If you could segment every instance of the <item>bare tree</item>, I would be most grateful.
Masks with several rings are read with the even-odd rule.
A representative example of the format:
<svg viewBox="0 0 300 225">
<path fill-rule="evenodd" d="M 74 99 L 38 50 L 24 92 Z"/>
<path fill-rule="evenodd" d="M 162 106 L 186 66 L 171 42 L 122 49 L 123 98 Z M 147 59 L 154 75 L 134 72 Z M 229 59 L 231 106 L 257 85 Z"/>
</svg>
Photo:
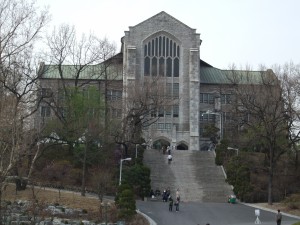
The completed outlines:
<svg viewBox="0 0 300 225">
<path fill-rule="evenodd" d="M 176 104 L 179 104 L 179 99 L 174 97 L 169 93 L 167 91 L 164 78 L 160 77 L 145 77 L 145 80 L 142 81 L 138 80 L 132 83 L 127 83 L 123 89 L 123 110 L 122 119 L 115 126 L 112 132 L 116 143 L 123 145 L 125 149 L 125 153 L 127 156 L 127 148 L 129 143 L 136 144 L 143 144 L 143 129 L 147 128 L 160 119 L 160 111 L 170 111 L 171 107 Z"/>
<path fill-rule="evenodd" d="M 11 175 L 16 165 L 19 161 L 21 156 L 25 155 L 30 145 L 29 140 L 25 137 L 30 127 L 28 121 L 29 117 L 35 112 L 36 108 L 34 103 L 35 97 L 37 75 L 35 73 L 35 55 L 33 51 L 34 45 L 39 38 L 45 25 L 48 20 L 48 14 L 47 10 L 40 10 L 35 6 L 34 2 L 29 3 L 24 0 L 19 1 L 15 0 L 0 0 L 0 89 L 1 93 L 0 102 L 1 107 L 0 111 L 1 129 L 2 130 L 0 138 L 1 145 L 0 146 L 1 156 L 0 161 L 0 203 L 1 201 L 1 193 L 8 175 Z"/>
<path fill-rule="evenodd" d="M 49 138 L 54 131 L 57 135 L 58 141 L 69 145 L 71 152 L 75 146 L 85 142 L 84 153 L 82 159 L 83 168 L 82 169 L 82 195 L 85 195 L 86 163 L 89 146 L 93 141 L 99 141 L 100 137 L 104 132 L 103 114 L 106 106 L 106 97 L 107 81 L 119 76 L 119 71 L 114 67 L 115 63 L 114 56 L 115 50 L 115 46 L 106 39 L 100 39 L 91 34 L 81 36 L 79 39 L 73 26 L 66 25 L 61 25 L 58 29 L 54 29 L 51 35 L 48 36 L 48 45 L 49 49 L 45 54 L 45 60 L 49 63 L 41 65 L 39 72 L 41 77 L 40 82 L 40 89 L 49 89 L 49 94 L 43 97 L 41 104 L 50 107 L 54 115 L 52 121 L 46 123 L 40 122 L 47 127 L 44 136 Z M 41 78 L 52 78 L 50 82 Z"/>
<path fill-rule="evenodd" d="M 279 74 L 280 70 L 275 71 L 277 74 L 271 70 L 267 70 L 262 66 L 260 72 L 252 72 L 248 70 L 242 71 L 232 69 L 228 74 L 228 79 L 230 80 L 232 89 L 234 93 L 235 99 L 234 111 L 237 125 L 243 129 L 243 134 L 247 136 L 252 142 L 252 146 L 259 147 L 261 152 L 264 152 L 269 161 L 268 166 L 268 204 L 272 204 L 273 198 L 273 178 L 276 165 L 281 156 L 289 150 L 289 141 L 288 136 L 294 128 L 292 124 L 296 125 L 294 118 L 298 117 L 295 105 L 295 92 L 293 93 L 290 85 L 291 80 L 286 73 L 283 77 Z M 295 140 L 299 138 L 297 133 L 293 132 Z"/>
<path fill-rule="evenodd" d="M 291 62 L 283 65 L 284 66 L 275 65 L 273 69 L 278 76 L 280 80 L 282 89 L 282 93 L 285 104 L 287 125 L 289 144 L 289 148 L 291 148 L 295 157 L 295 168 L 297 169 L 298 166 L 299 150 L 297 146 L 300 140 L 300 108 L 298 103 L 300 96 L 300 85 L 299 81 L 300 75 L 300 64 L 297 65 Z"/>
</svg>

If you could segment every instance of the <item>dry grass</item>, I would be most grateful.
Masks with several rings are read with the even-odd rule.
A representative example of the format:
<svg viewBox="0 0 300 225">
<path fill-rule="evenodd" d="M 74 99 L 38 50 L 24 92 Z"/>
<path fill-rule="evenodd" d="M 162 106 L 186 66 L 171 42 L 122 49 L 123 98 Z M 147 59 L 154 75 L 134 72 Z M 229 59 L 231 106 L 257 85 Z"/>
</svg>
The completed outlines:
<svg viewBox="0 0 300 225">
<path fill-rule="evenodd" d="M 34 193 L 37 199 L 42 202 L 49 204 L 57 204 L 62 205 L 69 208 L 78 209 L 84 209 L 90 212 L 98 212 L 99 208 L 100 201 L 98 199 L 94 198 L 81 196 L 80 193 L 77 193 L 65 191 L 60 191 L 55 189 L 51 189 L 36 187 L 33 189 L 29 185 L 25 191 L 19 191 L 16 193 L 14 185 L 9 185 L 3 193 L 3 200 L 8 200 L 12 202 L 19 200 L 32 200 L 34 195 L 32 194 Z"/>
<path fill-rule="evenodd" d="M 97 198 L 93 197 L 86 196 L 86 197 L 80 195 L 80 193 L 76 193 L 62 190 L 60 192 L 56 189 L 52 189 L 36 187 L 33 189 L 32 187 L 28 186 L 26 190 L 17 192 L 17 194 L 15 190 L 15 185 L 10 184 L 2 194 L 2 200 L 6 200 L 12 202 L 20 200 L 28 200 L 32 202 L 34 194 L 36 199 L 46 205 L 54 204 L 58 204 L 68 208 L 85 210 L 91 215 L 95 217 L 95 215 L 99 215 L 100 207 L 100 202 Z M 133 225 L 149 225 L 148 221 L 143 217 L 138 214 L 131 221 L 126 224 Z M 112 200 L 104 199 L 104 202 L 114 203 Z M 115 215 L 117 211 L 110 212 Z"/>
</svg>

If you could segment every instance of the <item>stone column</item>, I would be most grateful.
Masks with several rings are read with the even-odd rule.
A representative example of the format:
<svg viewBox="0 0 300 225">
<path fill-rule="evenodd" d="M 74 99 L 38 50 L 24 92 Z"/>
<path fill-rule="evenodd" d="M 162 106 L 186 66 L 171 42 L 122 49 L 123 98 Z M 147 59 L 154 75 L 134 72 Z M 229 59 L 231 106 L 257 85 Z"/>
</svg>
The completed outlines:
<svg viewBox="0 0 300 225">
<path fill-rule="evenodd" d="M 189 83 L 190 90 L 190 94 L 189 92 L 190 98 L 190 113 L 189 117 L 190 127 L 190 144 L 189 149 L 192 150 L 200 150 L 199 141 L 199 107 L 200 85 L 200 73 L 199 68 L 200 70 L 199 59 L 200 61 L 199 52 L 199 48 L 191 48 L 190 50 L 189 63 L 189 69 L 190 85 Z"/>
</svg>

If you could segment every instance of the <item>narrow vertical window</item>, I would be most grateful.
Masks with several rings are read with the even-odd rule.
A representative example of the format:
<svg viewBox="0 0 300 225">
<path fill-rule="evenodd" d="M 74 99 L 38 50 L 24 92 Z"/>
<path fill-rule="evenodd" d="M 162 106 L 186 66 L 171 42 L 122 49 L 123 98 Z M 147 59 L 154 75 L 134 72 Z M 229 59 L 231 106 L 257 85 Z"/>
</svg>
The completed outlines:
<svg viewBox="0 0 300 225">
<path fill-rule="evenodd" d="M 173 48 L 173 57 L 176 57 L 176 43 L 174 41 Z"/>
<path fill-rule="evenodd" d="M 148 57 L 146 57 L 144 61 L 144 74 L 145 76 L 149 76 L 150 74 L 150 58 Z"/>
<path fill-rule="evenodd" d="M 147 56 L 150 56 L 151 54 L 151 42 L 149 40 L 148 47 L 148 51 Z"/>
<path fill-rule="evenodd" d="M 174 60 L 174 77 L 179 77 L 179 60 L 180 59 L 176 58 Z"/>
<path fill-rule="evenodd" d="M 158 116 L 160 117 L 164 117 L 164 109 L 165 108 L 161 107 L 158 112 Z"/>
<path fill-rule="evenodd" d="M 155 41 L 155 56 L 158 56 L 158 38 L 156 38 Z"/>
<path fill-rule="evenodd" d="M 167 77 L 171 77 L 172 75 L 172 60 L 173 59 L 169 58 L 167 60 L 167 69 L 166 73 Z"/>
<path fill-rule="evenodd" d="M 178 105 L 174 105 L 173 108 L 173 117 L 178 117 L 179 115 L 179 106 Z"/>
<path fill-rule="evenodd" d="M 172 97 L 172 84 L 171 83 L 167 83 L 166 86 L 166 96 L 168 97 Z"/>
<path fill-rule="evenodd" d="M 145 45 L 144 50 L 144 56 L 147 56 L 147 45 Z"/>
<path fill-rule="evenodd" d="M 159 74 L 160 76 L 164 76 L 165 66 L 164 61 L 165 61 L 163 57 L 160 57 L 159 62 Z"/>
<path fill-rule="evenodd" d="M 170 39 L 166 38 L 166 57 L 170 56 L 169 55 L 169 40 Z"/>
<path fill-rule="evenodd" d="M 159 56 L 161 56 L 161 51 L 162 53 L 161 49 L 162 51 L 162 42 L 161 44 L 162 40 L 162 38 L 160 35 L 159 40 Z"/>
<path fill-rule="evenodd" d="M 173 97 L 175 97 L 179 98 L 179 83 L 173 83 Z"/>
<path fill-rule="evenodd" d="M 152 71 L 151 70 L 152 76 L 156 76 L 157 74 L 157 58 L 155 57 L 153 58 L 152 59 L 152 67 L 151 69 Z"/>
<path fill-rule="evenodd" d="M 163 37 L 163 47 L 162 45 L 163 51 L 163 56 L 165 56 L 165 37 Z"/>
<path fill-rule="evenodd" d="M 170 56 L 172 57 L 173 56 L 172 51 L 173 48 L 172 43 L 173 43 L 171 39 L 170 42 Z"/>
<path fill-rule="evenodd" d="M 154 56 L 154 48 L 155 50 L 154 40 L 152 40 L 152 52 L 151 56 Z"/>
</svg>

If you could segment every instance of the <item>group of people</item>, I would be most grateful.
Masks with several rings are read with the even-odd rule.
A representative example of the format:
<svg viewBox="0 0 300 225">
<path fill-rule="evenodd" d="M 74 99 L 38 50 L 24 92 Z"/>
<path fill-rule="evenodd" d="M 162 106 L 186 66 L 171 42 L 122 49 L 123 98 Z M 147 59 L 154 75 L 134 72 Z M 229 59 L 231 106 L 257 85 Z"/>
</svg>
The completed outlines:
<svg viewBox="0 0 300 225">
<path fill-rule="evenodd" d="M 164 190 L 162 194 L 162 198 L 163 202 L 167 202 L 171 195 L 171 192 L 169 186 L 168 188 Z"/>
<path fill-rule="evenodd" d="M 171 198 L 171 194 L 168 199 L 169 199 L 169 211 L 173 211 L 173 205 L 175 205 L 175 211 L 177 212 L 179 211 L 180 195 L 179 190 L 178 188 L 176 192 L 176 196 L 175 203 L 172 197 Z"/>
</svg>

